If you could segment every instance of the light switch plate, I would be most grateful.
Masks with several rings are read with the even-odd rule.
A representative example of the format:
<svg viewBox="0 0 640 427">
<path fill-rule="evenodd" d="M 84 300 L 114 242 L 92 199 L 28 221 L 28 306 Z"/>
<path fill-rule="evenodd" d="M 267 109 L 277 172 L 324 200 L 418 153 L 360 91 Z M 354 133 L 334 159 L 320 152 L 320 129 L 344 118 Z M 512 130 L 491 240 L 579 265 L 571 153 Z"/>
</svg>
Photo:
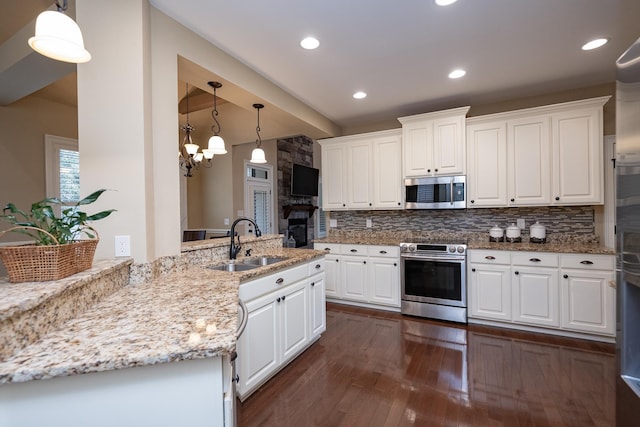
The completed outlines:
<svg viewBox="0 0 640 427">
<path fill-rule="evenodd" d="M 337 219 L 330 219 L 330 227 L 332 228 L 336 228 L 337 226 Z"/>
<path fill-rule="evenodd" d="M 517 227 L 521 229 L 521 230 L 525 228 L 525 219 L 521 218 L 519 219 L 517 219 Z"/>
<path fill-rule="evenodd" d="M 120 257 L 131 256 L 130 239 L 130 235 L 120 235 L 115 237 L 115 256 Z"/>
<path fill-rule="evenodd" d="M 371 228 L 372 226 L 372 220 L 371 218 L 367 218 L 366 221 L 366 226 L 367 228 Z"/>
<path fill-rule="evenodd" d="M 224 218 L 224 225 L 229 225 L 230 223 L 230 222 L 229 218 Z"/>
</svg>

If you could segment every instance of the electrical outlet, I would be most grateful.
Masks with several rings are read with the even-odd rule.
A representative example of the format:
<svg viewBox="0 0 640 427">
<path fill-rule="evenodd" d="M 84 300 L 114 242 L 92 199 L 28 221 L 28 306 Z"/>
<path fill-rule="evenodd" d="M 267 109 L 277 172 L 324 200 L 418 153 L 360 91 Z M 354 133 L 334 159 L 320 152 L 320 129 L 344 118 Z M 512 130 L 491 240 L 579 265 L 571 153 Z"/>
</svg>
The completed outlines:
<svg viewBox="0 0 640 427">
<path fill-rule="evenodd" d="M 337 219 L 330 219 L 330 227 L 332 228 L 336 228 L 337 226 Z"/>
<path fill-rule="evenodd" d="M 115 236 L 115 256 L 120 257 L 131 256 L 130 239 L 130 235 L 121 235 L 119 236 Z"/>
<path fill-rule="evenodd" d="M 372 226 L 372 220 L 371 218 L 367 218 L 366 221 L 366 226 L 367 228 L 371 228 Z"/>
<path fill-rule="evenodd" d="M 224 225 L 230 225 L 230 221 L 229 218 L 224 218 Z"/>
<path fill-rule="evenodd" d="M 525 219 L 519 218 L 521 219 L 517 219 L 517 227 L 521 229 L 521 230 L 525 229 Z"/>
</svg>

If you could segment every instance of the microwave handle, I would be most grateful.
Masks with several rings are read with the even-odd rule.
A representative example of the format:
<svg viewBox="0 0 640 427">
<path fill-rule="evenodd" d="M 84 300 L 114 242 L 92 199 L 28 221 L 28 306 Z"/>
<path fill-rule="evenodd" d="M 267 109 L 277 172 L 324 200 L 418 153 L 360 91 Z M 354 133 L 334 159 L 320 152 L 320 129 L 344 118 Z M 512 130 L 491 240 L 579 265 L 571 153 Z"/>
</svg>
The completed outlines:
<svg viewBox="0 0 640 427">
<path fill-rule="evenodd" d="M 452 176 L 450 186 L 450 203 L 453 207 L 454 203 L 454 179 Z"/>
</svg>

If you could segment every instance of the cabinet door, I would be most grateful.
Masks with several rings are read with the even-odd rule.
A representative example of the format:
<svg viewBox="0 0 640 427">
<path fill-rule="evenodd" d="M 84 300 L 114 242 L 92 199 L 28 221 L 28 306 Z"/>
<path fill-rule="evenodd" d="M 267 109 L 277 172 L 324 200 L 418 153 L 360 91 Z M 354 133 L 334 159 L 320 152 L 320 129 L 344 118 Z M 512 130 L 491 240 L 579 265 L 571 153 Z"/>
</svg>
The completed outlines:
<svg viewBox="0 0 640 427">
<path fill-rule="evenodd" d="M 275 297 L 272 293 L 247 303 L 248 319 L 246 328 L 237 342 L 238 364 L 238 372 L 240 379 L 238 386 L 238 392 L 241 398 L 245 396 L 273 373 L 280 365 L 277 337 L 278 329 L 278 311 L 279 307 Z"/>
<path fill-rule="evenodd" d="M 310 281 L 310 314 L 309 312 L 310 320 L 310 339 L 314 338 L 322 333 L 326 330 L 326 314 L 325 291 L 325 279 L 324 274 L 322 275 L 314 276 Z"/>
<path fill-rule="evenodd" d="M 369 258 L 369 271 L 368 283 L 370 288 L 369 293 L 371 303 L 382 304 L 400 308 L 400 278 L 399 261 L 394 259 L 382 258 Z"/>
<path fill-rule="evenodd" d="M 372 169 L 373 165 L 372 146 L 371 142 L 367 141 L 354 141 L 347 145 L 348 158 L 347 177 L 347 196 L 348 200 L 347 207 L 353 209 L 371 209 L 373 206 L 373 190 Z"/>
<path fill-rule="evenodd" d="M 478 207 L 494 207 L 507 206 L 507 155 L 506 122 L 487 123 L 467 126 L 467 177 L 469 208 Z"/>
<path fill-rule="evenodd" d="M 554 327 L 559 327 L 559 301 L 558 278 L 558 269 L 554 268 L 534 267 L 522 267 L 517 265 L 512 267 L 513 307 L 513 320 L 522 323 Z"/>
<path fill-rule="evenodd" d="M 475 317 L 507 321 L 512 321 L 511 273 L 511 269 L 509 265 L 490 265 L 471 263 L 468 278 L 469 288 L 468 292 L 469 298 L 470 317 Z"/>
<path fill-rule="evenodd" d="M 340 265 L 340 255 L 325 255 L 325 287 L 326 297 L 333 298 L 340 298 L 341 294 L 340 289 L 341 276 Z"/>
<path fill-rule="evenodd" d="M 405 177 L 411 177 L 432 175 L 433 153 L 433 127 L 430 121 L 423 122 L 403 124 L 403 137 L 404 173 Z"/>
<path fill-rule="evenodd" d="M 457 175 L 466 173 L 466 164 L 464 115 L 433 120 L 433 171 L 434 175 Z"/>
<path fill-rule="evenodd" d="M 374 208 L 381 209 L 402 209 L 402 175 L 401 140 L 399 135 L 395 136 L 377 138 L 373 143 L 373 170 L 376 172 L 373 174 Z"/>
<path fill-rule="evenodd" d="M 603 203 L 603 177 L 602 172 L 603 168 L 602 159 L 603 151 L 600 109 L 587 109 L 552 115 L 553 177 L 553 204 L 594 204 Z"/>
<path fill-rule="evenodd" d="M 356 301 L 367 301 L 366 289 L 367 271 L 367 257 L 357 256 L 342 256 L 341 261 L 341 298 Z"/>
<path fill-rule="evenodd" d="M 346 209 L 347 195 L 347 167 L 346 146 L 343 144 L 327 144 L 322 146 L 321 152 L 322 162 L 322 172 L 323 210 L 335 210 Z"/>
<path fill-rule="evenodd" d="M 509 203 L 515 205 L 544 205 L 550 203 L 551 181 L 549 116 L 538 116 L 529 118 L 509 121 L 507 125 L 507 138 L 509 158 L 508 163 Z"/>
<path fill-rule="evenodd" d="M 280 314 L 280 331 L 281 363 L 285 363 L 292 358 L 305 347 L 309 340 L 309 301 L 307 281 L 305 280 L 284 289 L 280 298 L 279 306 Z"/>
<path fill-rule="evenodd" d="M 561 286 L 562 328 L 613 336 L 615 332 L 615 291 L 612 285 L 614 276 L 612 271 L 588 271 L 565 269 L 561 271 Z"/>
</svg>

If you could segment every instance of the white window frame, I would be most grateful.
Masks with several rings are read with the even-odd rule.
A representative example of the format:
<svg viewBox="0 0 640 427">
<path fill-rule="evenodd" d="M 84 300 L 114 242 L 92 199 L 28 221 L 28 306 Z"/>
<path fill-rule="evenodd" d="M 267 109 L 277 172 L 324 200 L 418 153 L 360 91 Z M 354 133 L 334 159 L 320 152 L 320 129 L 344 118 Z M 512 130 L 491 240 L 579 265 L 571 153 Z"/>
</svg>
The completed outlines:
<svg viewBox="0 0 640 427">
<path fill-rule="evenodd" d="M 46 197 L 53 197 L 60 198 L 60 171 L 59 154 L 60 150 L 79 151 L 78 139 L 67 138 L 53 135 L 45 134 L 44 146 L 45 148 L 45 185 Z"/>
<path fill-rule="evenodd" d="M 275 209 L 276 203 L 276 194 L 274 186 L 273 166 L 269 164 L 254 164 L 245 159 L 243 172 L 244 180 L 244 212 L 247 217 L 251 217 L 251 199 L 254 195 L 250 193 L 251 184 L 256 184 L 268 186 L 270 190 L 271 198 L 270 221 L 270 230 L 260 230 L 267 234 L 267 232 L 274 234 L 277 230 L 276 223 Z M 261 169 L 267 171 L 268 178 L 266 180 L 261 178 L 250 177 L 246 174 L 249 167 L 257 169 Z M 249 223 L 245 223 L 245 234 L 252 228 Z"/>
</svg>

